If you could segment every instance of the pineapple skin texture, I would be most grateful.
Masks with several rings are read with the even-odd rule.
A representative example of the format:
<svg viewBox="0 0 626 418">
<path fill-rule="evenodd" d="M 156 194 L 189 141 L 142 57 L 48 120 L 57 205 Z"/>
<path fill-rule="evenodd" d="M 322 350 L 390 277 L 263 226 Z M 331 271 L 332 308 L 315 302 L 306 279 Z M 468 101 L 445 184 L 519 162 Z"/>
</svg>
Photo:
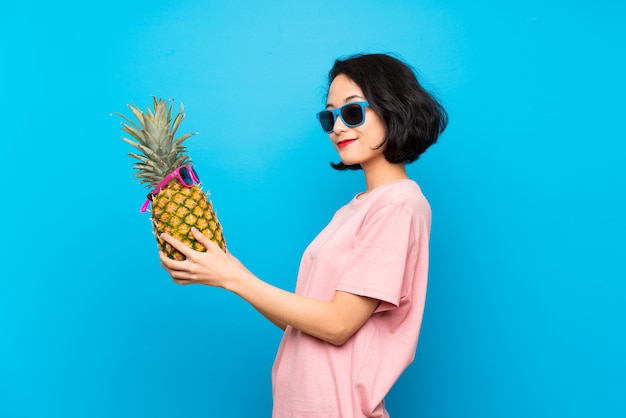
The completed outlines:
<svg viewBox="0 0 626 418">
<path fill-rule="evenodd" d="M 179 240 L 192 249 L 202 252 L 206 251 L 204 246 L 195 240 L 191 232 L 193 226 L 214 242 L 219 245 L 222 250 L 226 251 L 226 245 L 221 226 L 210 201 L 198 185 L 188 188 L 181 185 L 175 178 L 153 199 L 151 219 L 159 248 L 171 259 L 180 260 L 185 260 L 185 256 L 168 243 L 159 238 L 161 233 L 166 233 Z"/>
</svg>

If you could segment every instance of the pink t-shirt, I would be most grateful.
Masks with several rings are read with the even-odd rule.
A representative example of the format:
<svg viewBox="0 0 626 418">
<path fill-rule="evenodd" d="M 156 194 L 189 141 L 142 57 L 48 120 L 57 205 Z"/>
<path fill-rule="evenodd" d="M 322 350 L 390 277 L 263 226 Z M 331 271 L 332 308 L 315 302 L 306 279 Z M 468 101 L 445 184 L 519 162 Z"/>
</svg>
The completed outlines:
<svg viewBox="0 0 626 418">
<path fill-rule="evenodd" d="M 272 373 L 273 380 L 274 418 L 324 418 L 389 417 L 384 405 L 384 399 L 394 383 L 414 358 L 424 309 L 428 269 L 428 250 L 431 220 L 431 210 L 418 185 L 413 180 L 400 180 L 380 186 L 338 210 L 329 224 L 306 249 L 301 262 L 295 293 L 330 302 L 337 290 L 381 300 L 377 310 L 355 334 L 342 346 L 335 346 L 290 327 L 286 329 L 277 354 Z"/>
</svg>

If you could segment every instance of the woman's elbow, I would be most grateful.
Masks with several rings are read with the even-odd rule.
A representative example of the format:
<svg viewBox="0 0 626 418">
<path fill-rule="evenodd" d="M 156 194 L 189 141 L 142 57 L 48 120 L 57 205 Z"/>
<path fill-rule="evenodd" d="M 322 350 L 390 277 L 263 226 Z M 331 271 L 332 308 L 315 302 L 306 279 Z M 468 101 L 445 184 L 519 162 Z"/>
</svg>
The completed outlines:
<svg viewBox="0 0 626 418">
<path fill-rule="evenodd" d="M 337 326 L 332 331 L 325 339 L 325 341 L 333 345 L 337 346 L 341 346 L 345 344 L 354 334 L 357 330 L 347 327 Z"/>
</svg>

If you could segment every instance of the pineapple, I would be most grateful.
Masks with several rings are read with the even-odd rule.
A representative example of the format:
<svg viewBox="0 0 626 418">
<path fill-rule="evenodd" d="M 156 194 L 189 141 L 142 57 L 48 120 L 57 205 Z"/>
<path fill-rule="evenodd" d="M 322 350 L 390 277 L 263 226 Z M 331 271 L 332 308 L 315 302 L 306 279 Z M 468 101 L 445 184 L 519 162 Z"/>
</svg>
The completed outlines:
<svg viewBox="0 0 626 418">
<path fill-rule="evenodd" d="M 183 142 L 195 133 L 188 133 L 175 138 L 176 132 L 185 116 L 182 103 L 179 111 L 172 121 L 173 100 L 169 103 L 164 100 L 153 97 L 153 109 L 147 108 L 147 112 L 143 112 L 135 106 L 127 105 L 139 123 L 138 124 L 122 114 L 116 113 L 124 119 L 121 129 L 137 141 L 123 137 L 121 138 L 141 152 L 128 154 L 139 161 L 134 165 L 136 178 L 150 190 L 149 197 L 155 188 L 169 173 L 191 161 Z M 226 247 L 220 224 L 209 199 L 196 183 L 190 188 L 182 185 L 177 178 L 173 178 L 159 193 L 152 197 L 152 209 L 151 220 L 159 247 L 172 259 L 185 260 L 185 256 L 158 237 L 164 232 L 176 238 L 197 251 L 207 251 L 202 245 L 196 241 L 191 233 L 191 228 L 194 227 L 220 246 L 225 251 Z"/>
</svg>

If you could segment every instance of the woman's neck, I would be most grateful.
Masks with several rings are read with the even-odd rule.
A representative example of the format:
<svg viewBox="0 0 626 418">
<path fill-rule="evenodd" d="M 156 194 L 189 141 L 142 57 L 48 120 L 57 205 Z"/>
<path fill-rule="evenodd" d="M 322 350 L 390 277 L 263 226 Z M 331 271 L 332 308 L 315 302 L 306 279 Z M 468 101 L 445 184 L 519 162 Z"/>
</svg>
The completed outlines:
<svg viewBox="0 0 626 418">
<path fill-rule="evenodd" d="M 406 171 L 406 167 L 404 163 L 398 163 L 396 164 L 389 163 L 375 167 L 371 167 L 363 168 L 364 174 L 365 174 L 366 188 L 365 192 L 361 193 L 359 197 L 370 192 L 380 186 L 397 180 L 408 179 L 408 176 Z"/>
</svg>

